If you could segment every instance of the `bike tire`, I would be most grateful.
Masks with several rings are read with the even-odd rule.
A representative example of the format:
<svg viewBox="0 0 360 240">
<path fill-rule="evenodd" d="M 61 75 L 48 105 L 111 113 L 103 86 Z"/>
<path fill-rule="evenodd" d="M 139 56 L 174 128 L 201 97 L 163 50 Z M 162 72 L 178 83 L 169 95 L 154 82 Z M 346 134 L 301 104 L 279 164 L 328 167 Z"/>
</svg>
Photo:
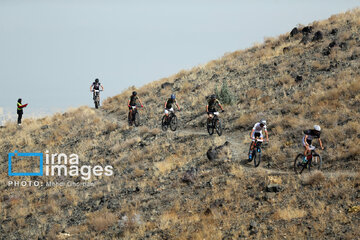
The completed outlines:
<svg viewBox="0 0 360 240">
<path fill-rule="evenodd" d="M 322 158 L 318 153 L 314 153 L 312 156 L 312 158 L 309 164 L 309 172 L 311 167 L 312 168 L 313 168 L 317 170 L 321 170 L 322 164 Z"/>
<path fill-rule="evenodd" d="M 254 166 L 257 167 L 260 165 L 261 159 L 261 151 L 259 152 L 255 151 L 257 150 L 256 146 L 253 151 L 253 154 Z"/>
<path fill-rule="evenodd" d="M 98 109 L 99 106 L 97 101 L 95 99 L 94 105 L 95 103 L 95 109 Z"/>
<path fill-rule="evenodd" d="M 164 115 L 162 119 L 162 120 L 161 124 L 162 128 L 163 131 L 167 131 L 168 127 L 166 121 L 166 115 Z"/>
<path fill-rule="evenodd" d="M 304 158 L 304 155 L 300 153 L 300 154 L 297 155 L 294 161 L 294 168 L 295 174 L 301 174 L 304 170 L 305 169 L 306 169 L 308 164 L 304 164 L 302 163 Z M 310 171 L 310 168 L 309 169 Z"/>
<path fill-rule="evenodd" d="M 170 120 L 170 128 L 172 131 L 176 131 L 177 127 L 177 119 L 176 115 L 173 115 Z"/>
<path fill-rule="evenodd" d="M 212 120 L 208 121 L 210 120 L 208 118 L 207 125 L 207 130 L 209 134 L 209 135 L 213 135 L 214 131 L 214 126 L 213 128 Z"/>
<path fill-rule="evenodd" d="M 137 128 L 140 124 L 140 116 L 138 112 L 136 112 L 134 118 L 134 123 Z"/>
<path fill-rule="evenodd" d="M 220 119 L 216 119 L 215 122 L 215 128 L 218 135 L 219 136 L 223 135 L 222 134 L 222 128 Z"/>
</svg>

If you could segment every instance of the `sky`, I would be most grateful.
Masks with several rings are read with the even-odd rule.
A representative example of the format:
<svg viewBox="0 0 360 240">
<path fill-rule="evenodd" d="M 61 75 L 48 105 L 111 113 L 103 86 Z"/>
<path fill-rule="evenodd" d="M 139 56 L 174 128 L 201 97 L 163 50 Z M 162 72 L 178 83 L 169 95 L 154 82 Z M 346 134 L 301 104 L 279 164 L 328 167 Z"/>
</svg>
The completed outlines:
<svg viewBox="0 0 360 240">
<path fill-rule="evenodd" d="M 189 69 L 193 67 L 221 57 L 226 53 L 250 47 L 255 43 L 262 43 L 265 37 L 274 37 L 287 32 L 299 24 L 305 25 L 316 20 L 321 20 L 359 6 L 359 0 L 322 0 L 305 0 L 299 1 L 277 0 L 238 1 L 228 0 L 176 0 L 170 1 L 150 0 L 144 1 L 98 0 L 0 0 L 0 78 L 2 89 L 0 96 L 0 119 L 16 113 L 16 100 L 21 97 L 24 103 L 30 103 L 24 111 L 24 117 L 45 115 L 84 105 L 93 106 L 92 98 L 89 88 L 95 78 L 99 78 L 105 89 L 102 93 L 102 99 L 115 95 L 133 85 L 138 87 L 155 80 L 172 75 L 183 69 Z"/>
</svg>

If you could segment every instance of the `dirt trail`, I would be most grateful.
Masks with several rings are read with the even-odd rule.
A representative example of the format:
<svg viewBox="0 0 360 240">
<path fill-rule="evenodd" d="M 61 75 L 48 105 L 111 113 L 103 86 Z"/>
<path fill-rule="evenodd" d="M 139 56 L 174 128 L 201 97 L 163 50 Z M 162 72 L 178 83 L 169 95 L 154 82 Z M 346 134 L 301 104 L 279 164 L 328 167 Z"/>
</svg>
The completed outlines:
<svg viewBox="0 0 360 240">
<path fill-rule="evenodd" d="M 230 143 L 230 147 L 233 160 L 239 162 L 243 166 L 245 170 L 249 172 L 264 171 L 270 175 L 292 175 L 295 173 L 292 170 L 286 171 L 276 167 L 276 164 L 272 163 L 269 167 L 267 162 L 261 161 L 260 167 L 256 168 L 253 166 L 253 162 L 247 162 L 247 155 L 249 146 L 243 143 L 241 137 L 250 133 L 242 131 L 244 132 L 231 133 L 229 132 L 223 132 L 222 136 Z M 209 136 L 205 128 L 200 130 L 192 128 L 184 128 L 181 126 L 174 132 L 169 129 L 166 131 L 169 133 L 178 134 L 195 135 L 202 136 L 217 137 L 216 133 L 214 133 L 214 136 Z M 358 176 L 360 173 L 356 171 L 322 171 L 326 177 L 340 177 L 338 176 L 354 177 Z M 101 110 L 100 112 L 103 117 L 109 120 L 116 122 L 121 125 L 125 124 L 127 125 L 128 123 L 126 119 L 120 119 L 118 115 Z M 146 123 L 141 123 L 141 126 L 151 127 L 146 125 Z"/>
</svg>

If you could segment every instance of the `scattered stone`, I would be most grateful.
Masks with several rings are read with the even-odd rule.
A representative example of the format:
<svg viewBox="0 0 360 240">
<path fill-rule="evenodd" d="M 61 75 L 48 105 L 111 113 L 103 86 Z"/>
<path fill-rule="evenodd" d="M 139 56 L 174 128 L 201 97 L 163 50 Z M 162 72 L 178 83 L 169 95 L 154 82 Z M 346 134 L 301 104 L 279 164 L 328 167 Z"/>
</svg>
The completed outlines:
<svg viewBox="0 0 360 240">
<path fill-rule="evenodd" d="M 323 35 L 321 31 L 317 31 L 314 36 L 312 40 L 314 43 L 314 41 L 318 41 L 323 39 Z"/>
<path fill-rule="evenodd" d="M 163 89 L 168 87 L 172 87 L 173 85 L 173 83 L 168 82 L 164 82 L 166 83 L 161 84 L 161 88 Z"/>
<path fill-rule="evenodd" d="M 300 75 L 297 75 L 295 78 L 295 82 L 301 82 L 303 79 L 304 78 Z"/>
<path fill-rule="evenodd" d="M 290 33 L 290 37 L 292 37 L 298 34 L 299 32 L 299 31 L 296 27 L 292 29 Z"/>
<path fill-rule="evenodd" d="M 305 45 L 308 43 L 309 39 L 310 38 L 306 35 L 305 34 L 300 42 L 301 43 Z"/>
<path fill-rule="evenodd" d="M 339 46 L 342 50 L 346 50 L 347 48 L 347 43 L 343 42 L 342 41 L 339 45 Z"/>
<path fill-rule="evenodd" d="M 190 169 L 186 171 L 181 180 L 182 180 L 182 182 L 190 184 L 190 183 L 194 183 L 196 179 L 197 173 L 197 169 L 195 168 L 190 168 Z"/>
<path fill-rule="evenodd" d="M 227 141 L 222 145 L 218 146 L 214 148 L 212 147 L 209 148 L 207 152 L 207 156 L 210 161 L 218 159 L 223 156 L 225 156 L 227 155 L 229 150 L 228 147 L 230 143 Z"/>
<path fill-rule="evenodd" d="M 253 235 L 257 233 L 258 231 L 258 225 L 256 221 L 252 220 L 250 223 L 249 227 L 250 233 L 250 235 Z"/>
<path fill-rule="evenodd" d="M 332 48 L 336 46 L 336 41 L 332 41 L 328 46 L 330 48 Z"/>
<path fill-rule="evenodd" d="M 336 28 L 335 28 L 331 30 L 330 34 L 332 35 L 336 35 L 338 33 L 338 29 Z"/>
<path fill-rule="evenodd" d="M 278 184 L 270 184 L 266 186 L 266 192 L 280 192 L 282 190 L 282 186 Z"/>
<path fill-rule="evenodd" d="M 322 51 L 322 54 L 325 56 L 327 56 L 331 54 L 331 48 L 327 47 Z"/>
<path fill-rule="evenodd" d="M 47 125 L 45 125 L 40 128 L 43 130 L 48 129 L 50 127 Z"/>
<path fill-rule="evenodd" d="M 288 47 L 284 47 L 283 50 L 284 55 L 285 54 L 290 51 L 290 48 Z"/>
<path fill-rule="evenodd" d="M 302 31 L 303 34 L 306 35 L 312 32 L 313 27 L 311 26 L 307 26 L 303 28 Z"/>
</svg>

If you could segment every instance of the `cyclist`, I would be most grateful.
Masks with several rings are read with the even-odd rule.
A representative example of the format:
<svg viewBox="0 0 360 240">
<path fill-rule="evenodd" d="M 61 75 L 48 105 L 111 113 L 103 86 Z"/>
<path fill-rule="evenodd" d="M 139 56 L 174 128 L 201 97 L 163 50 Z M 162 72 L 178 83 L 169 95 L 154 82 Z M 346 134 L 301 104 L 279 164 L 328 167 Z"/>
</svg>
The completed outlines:
<svg viewBox="0 0 360 240">
<path fill-rule="evenodd" d="M 249 159 L 250 161 L 252 157 L 252 153 L 254 146 L 255 148 L 255 139 L 258 138 L 258 141 L 263 142 L 264 139 L 263 138 L 262 130 L 264 130 L 266 137 L 266 141 L 269 142 L 268 133 L 266 126 L 266 121 L 267 120 L 263 119 L 261 121 L 255 124 L 251 132 L 251 136 L 252 142 L 250 149 L 249 155 Z"/>
<path fill-rule="evenodd" d="M 318 139 L 321 149 L 323 150 L 324 148 L 322 144 L 322 142 L 320 138 L 321 132 L 321 128 L 319 125 L 315 125 L 314 124 L 313 129 L 305 130 L 304 133 L 305 134 L 303 137 L 302 142 L 305 149 L 303 163 L 305 163 L 310 159 L 311 155 L 311 151 L 315 149 L 315 147 L 310 144 L 312 144 L 312 140 L 316 138 L 317 139 Z"/>
<path fill-rule="evenodd" d="M 168 119 L 169 113 L 174 112 L 173 105 L 175 104 L 180 112 L 180 108 L 176 100 L 176 98 L 175 94 L 171 94 L 170 98 L 165 102 L 165 112 L 164 112 Z"/>
<path fill-rule="evenodd" d="M 22 100 L 20 97 L 17 102 L 17 107 L 18 121 L 18 125 L 21 126 L 22 117 L 23 113 L 23 108 L 27 107 L 28 104 L 26 104 L 22 105 Z"/>
<path fill-rule="evenodd" d="M 129 121 L 130 121 L 132 114 L 133 107 L 136 106 L 137 101 L 139 101 L 139 102 L 142 108 L 143 106 L 143 105 L 141 101 L 137 95 L 137 92 L 135 91 L 133 91 L 131 97 L 130 95 L 130 99 L 128 101 L 129 112 L 128 117 Z"/>
<path fill-rule="evenodd" d="M 218 105 L 221 109 L 223 113 L 224 111 L 224 110 L 219 100 L 217 99 L 215 94 L 213 94 L 210 97 L 209 101 L 208 99 L 208 106 L 207 104 L 206 109 L 208 116 L 208 120 L 212 119 L 213 117 L 213 116 L 218 114 L 217 107 Z"/>
<path fill-rule="evenodd" d="M 100 90 L 100 86 L 103 92 L 104 89 L 102 85 L 99 81 L 99 79 L 95 79 L 95 80 L 90 87 L 90 91 L 93 92 L 93 100 L 95 100 L 95 91 L 93 90 Z"/>
</svg>

